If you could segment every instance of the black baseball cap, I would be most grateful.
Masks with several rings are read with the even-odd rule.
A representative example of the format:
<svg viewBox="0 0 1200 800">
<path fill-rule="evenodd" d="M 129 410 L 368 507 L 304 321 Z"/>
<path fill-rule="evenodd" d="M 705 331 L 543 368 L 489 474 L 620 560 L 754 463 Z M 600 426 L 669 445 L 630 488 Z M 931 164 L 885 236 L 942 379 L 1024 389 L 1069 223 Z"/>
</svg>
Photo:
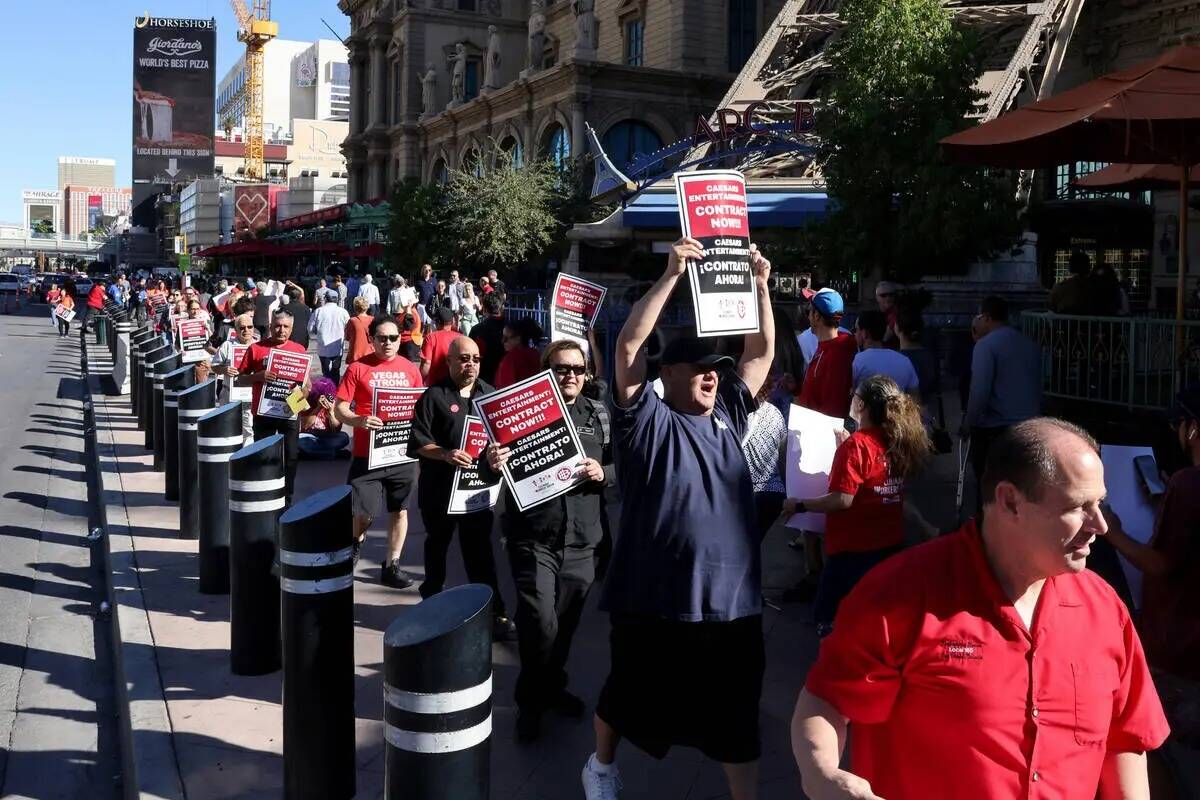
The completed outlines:
<svg viewBox="0 0 1200 800">
<path fill-rule="evenodd" d="M 454 321 L 454 314 L 452 310 L 446 307 L 439 308 L 437 313 L 438 321 L 442 324 L 450 323 Z"/>
<path fill-rule="evenodd" d="M 681 364 L 688 364 L 720 368 L 725 367 L 733 367 L 735 363 L 734 359 L 727 355 L 717 354 L 712 339 L 704 339 L 694 336 L 684 336 L 673 340 L 664 347 L 660 362 L 662 366 L 667 366 Z"/>
</svg>

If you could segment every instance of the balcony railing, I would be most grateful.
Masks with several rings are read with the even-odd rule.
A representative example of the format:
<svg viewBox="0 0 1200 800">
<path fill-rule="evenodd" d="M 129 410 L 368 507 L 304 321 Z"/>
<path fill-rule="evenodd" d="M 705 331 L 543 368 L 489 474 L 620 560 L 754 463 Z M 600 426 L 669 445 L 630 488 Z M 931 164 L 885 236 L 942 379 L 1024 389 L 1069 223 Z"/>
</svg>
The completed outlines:
<svg viewBox="0 0 1200 800">
<path fill-rule="evenodd" d="M 1200 321 L 1182 321 L 1144 317 L 1101 317 L 1053 314 L 1049 312 L 1023 312 L 1020 325 L 1025 334 L 1038 344 L 1042 354 L 1043 389 L 1045 396 L 1122 406 L 1131 409 L 1163 409 L 1170 406 L 1176 393 L 1183 387 L 1200 381 Z"/>
</svg>

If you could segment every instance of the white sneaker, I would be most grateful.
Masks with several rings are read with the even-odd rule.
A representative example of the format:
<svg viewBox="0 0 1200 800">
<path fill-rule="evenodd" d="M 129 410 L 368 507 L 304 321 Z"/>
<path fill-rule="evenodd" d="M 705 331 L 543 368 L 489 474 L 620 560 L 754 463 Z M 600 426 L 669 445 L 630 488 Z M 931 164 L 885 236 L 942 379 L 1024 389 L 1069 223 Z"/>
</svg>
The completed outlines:
<svg viewBox="0 0 1200 800">
<path fill-rule="evenodd" d="M 603 772 L 596 769 L 595 755 L 593 754 L 584 765 L 581 778 L 586 800 L 618 800 L 620 790 L 622 786 L 617 768 L 615 763 L 611 765 Z"/>
</svg>

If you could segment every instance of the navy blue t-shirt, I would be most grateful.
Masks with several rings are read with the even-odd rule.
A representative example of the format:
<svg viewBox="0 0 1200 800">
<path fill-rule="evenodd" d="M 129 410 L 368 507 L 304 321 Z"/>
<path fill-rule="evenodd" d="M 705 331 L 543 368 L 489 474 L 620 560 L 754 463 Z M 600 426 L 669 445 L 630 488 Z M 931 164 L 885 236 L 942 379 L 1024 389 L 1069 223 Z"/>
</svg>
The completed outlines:
<svg viewBox="0 0 1200 800">
<path fill-rule="evenodd" d="M 708 416 L 687 415 L 673 410 L 646 384 L 629 408 L 619 408 L 611 399 L 613 453 L 622 501 L 620 526 L 601 599 L 601 608 L 615 614 L 634 614 L 679 621 L 728 621 L 761 613 L 761 563 L 751 476 L 740 446 L 754 402 L 741 378 L 722 376 L 713 413 Z"/>
</svg>

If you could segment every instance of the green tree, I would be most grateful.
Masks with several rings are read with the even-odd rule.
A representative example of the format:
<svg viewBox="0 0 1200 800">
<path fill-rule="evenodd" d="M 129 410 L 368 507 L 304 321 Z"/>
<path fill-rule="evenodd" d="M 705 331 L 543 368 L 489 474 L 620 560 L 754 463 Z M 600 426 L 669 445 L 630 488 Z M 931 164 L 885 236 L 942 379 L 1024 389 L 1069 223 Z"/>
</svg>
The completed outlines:
<svg viewBox="0 0 1200 800">
<path fill-rule="evenodd" d="M 407 274 L 416 270 L 417 265 L 424 263 L 439 264 L 448 257 L 454 246 L 453 237 L 448 229 L 446 202 L 444 187 L 439 184 L 423 184 L 418 180 L 410 178 L 394 184 L 389 203 L 388 238 L 386 258 L 393 271 Z"/>
<path fill-rule="evenodd" d="M 973 86 L 981 73 L 980 44 L 975 34 L 956 26 L 941 0 L 845 0 L 838 9 L 846 28 L 831 49 L 830 59 L 837 78 L 827 96 L 828 103 L 818 123 L 823 142 L 818 157 L 836 207 L 817 230 L 822 265 L 844 275 L 858 271 L 911 282 L 927 274 L 960 274 L 972 260 L 991 257 L 1018 241 L 1020 230 L 1015 188 L 1007 176 L 947 163 L 941 156 L 938 140 L 973 124 L 968 117 L 982 96 Z"/>
</svg>

